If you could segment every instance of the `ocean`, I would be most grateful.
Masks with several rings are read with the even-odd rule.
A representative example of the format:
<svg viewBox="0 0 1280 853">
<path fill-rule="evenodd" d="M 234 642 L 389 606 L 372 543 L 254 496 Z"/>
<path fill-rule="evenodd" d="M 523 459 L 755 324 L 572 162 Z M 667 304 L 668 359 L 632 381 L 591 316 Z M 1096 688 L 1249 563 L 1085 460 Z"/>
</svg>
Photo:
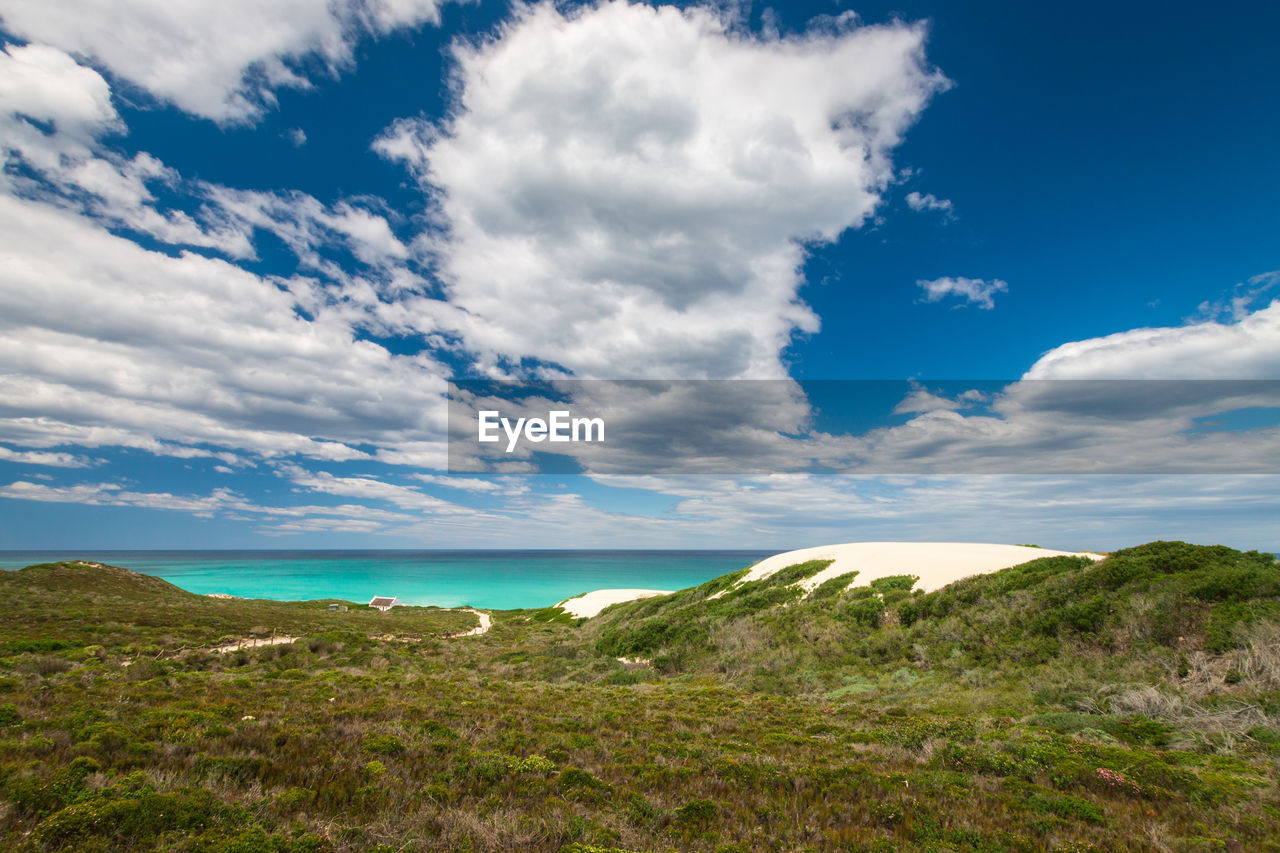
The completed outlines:
<svg viewBox="0 0 1280 853">
<path fill-rule="evenodd" d="M 745 567 L 774 553 L 755 551 L 584 551 L 436 550 L 298 551 L 102 551 L 0 551 L 0 569 L 17 569 L 34 563 L 81 559 L 102 562 L 158 577 L 198 594 L 223 593 L 239 597 L 290 600 L 334 598 L 363 603 L 375 596 L 395 596 L 407 604 L 452 607 L 466 605 L 496 609 L 543 607 L 599 588 L 640 588 L 678 590 Z"/>
</svg>

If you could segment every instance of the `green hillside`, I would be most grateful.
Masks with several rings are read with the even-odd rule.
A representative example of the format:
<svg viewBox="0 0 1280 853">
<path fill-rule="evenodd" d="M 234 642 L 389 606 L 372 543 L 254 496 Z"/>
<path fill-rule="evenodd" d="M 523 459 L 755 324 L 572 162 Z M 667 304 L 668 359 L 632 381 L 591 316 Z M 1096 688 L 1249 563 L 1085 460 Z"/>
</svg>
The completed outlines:
<svg viewBox="0 0 1280 853">
<path fill-rule="evenodd" d="M 959 582 L 927 595 L 918 591 L 911 576 L 883 578 L 859 587 L 853 574 L 832 579 L 805 597 L 795 582 L 827 567 L 822 561 L 794 566 L 763 580 L 731 587 L 743 572 L 671 595 L 615 605 L 590 623 L 587 633 L 596 636 L 595 648 L 604 655 L 648 658 L 659 672 L 726 673 L 756 689 L 786 692 L 824 692 L 857 677 L 872 677 L 904 667 L 914 674 L 957 677 L 980 670 L 989 678 L 1022 680 L 1031 672 L 1065 666 L 1121 673 L 1137 668 L 1167 675 L 1190 666 L 1191 656 L 1219 655 L 1248 646 L 1251 626 L 1280 616 L 1280 572 L 1272 555 L 1172 542 L 1158 542 L 1115 552 L 1099 564 L 1086 558 L 1051 557 Z"/>
<path fill-rule="evenodd" d="M 323 604 L 209 599 L 119 568 L 63 563 L 0 574 L 7 612 L 0 628 L 0 848 L 8 850 L 142 851 L 659 850 L 1185 851 L 1280 850 L 1280 574 L 1271 555 L 1161 542 L 1115 552 L 1102 562 L 1049 557 L 921 595 L 907 578 L 884 579 L 864 588 L 837 578 L 806 597 L 793 583 L 822 569 L 822 562 L 792 567 L 764 581 L 736 586 L 746 570 L 676 594 L 613 606 L 594 620 L 572 620 L 557 610 L 499 612 L 484 636 L 450 637 L 476 624 L 472 615 L 424 608 L 334 613 Z M 297 636 L 297 642 L 213 653 L 225 639 Z"/>
</svg>

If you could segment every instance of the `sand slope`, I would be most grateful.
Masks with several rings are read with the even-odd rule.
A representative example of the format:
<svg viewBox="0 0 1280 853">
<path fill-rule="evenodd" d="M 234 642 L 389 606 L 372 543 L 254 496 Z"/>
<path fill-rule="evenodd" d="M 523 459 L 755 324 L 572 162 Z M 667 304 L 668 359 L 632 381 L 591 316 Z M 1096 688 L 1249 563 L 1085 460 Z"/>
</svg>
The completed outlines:
<svg viewBox="0 0 1280 853">
<path fill-rule="evenodd" d="M 1058 556 L 1083 556 L 1098 560 L 1102 555 L 1088 553 L 1059 551 L 1025 546 L 979 543 L 859 542 L 807 548 L 775 555 L 754 565 L 739 584 L 765 578 L 786 567 L 813 560 L 834 560 L 830 566 L 798 584 L 809 591 L 831 578 L 857 571 L 853 585 L 863 586 L 878 578 L 907 574 L 919 576 L 917 587 L 929 593 L 962 578 L 996 571 L 1040 558 Z"/>
<path fill-rule="evenodd" d="M 596 616 L 606 607 L 612 604 L 649 597 L 670 594 L 671 591 L 644 589 L 599 589 L 561 602 L 557 605 L 576 618 L 588 618 Z"/>
<path fill-rule="evenodd" d="M 915 575 L 919 577 L 916 588 L 931 592 L 962 578 L 996 571 L 1040 558 L 1058 556 L 1081 556 L 1096 560 L 1102 559 L 1102 555 L 1085 552 L 1070 552 L 1024 546 L 980 543 L 859 542 L 820 546 L 781 553 L 756 563 L 734 587 L 766 578 L 786 567 L 813 560 L 834 560 L 830 566 L 796 585 L 810 591 L 833 577 L 858 572 L 851 585 L 865 586 L 875 579 L 897 575 Z M 671 593 L 667 591 L 646 589 L 600 589 L 561 602 L 557 605 L 576 618 L 593 618 L 611 604 Z M 709 596 L 717 599 L 728 590 Z"/>
</svg>

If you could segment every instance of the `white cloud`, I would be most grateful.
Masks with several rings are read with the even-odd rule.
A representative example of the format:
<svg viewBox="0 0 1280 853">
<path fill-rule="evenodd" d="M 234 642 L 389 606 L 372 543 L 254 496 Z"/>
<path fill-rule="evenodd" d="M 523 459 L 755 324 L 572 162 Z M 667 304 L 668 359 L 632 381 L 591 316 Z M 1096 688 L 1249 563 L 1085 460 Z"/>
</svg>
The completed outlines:
<svg viewBox="0 0 1280 853">
<path fill-rule="evenodd" d="M 119 445 L 167 455 L 239 461 L 228 449 L 272 456 L 295 454 L 327 459 L 351 459 L 375 453 L 419 461 L 443 456 L 440 367 L 428 357 L 394 357 L 378 344 L 356 340 L 355 328 L 405 327 L 403 313 L 381 296 L 420 288 L 421 280 L 406 267 L 409 253 L 371 200 L 325 205 L 305 194 L 247 192 L 186 180 L 145 152 L 125 158 L 102 141 L 121 127 L 105 79 L 56 48 L 33 45 L 0 51 L 0 148 L 7 163 L 26 167 L 0 172 L 0 177 L 0 319 L 0 437 L 30 447 Z M 149 251 L 106 227 L 142 232 L 163 242 L 214 248 L 236 258 L 254 257 L 251 237 L 258 228 L 276 233 L 319 278 L 267 279 L 219 259 Z M 198 219 L 180 211 L 162 211 L 150 187 L 158 183 L 180 200 L 199 203 Z M 336 249 L 356 259 L 344 267 L 330 257 Z"/>
<path fill-rule="evenodd" d="M 516 493 L 526 491 L 527 487 L 518 482 L 507 479 L 499 481 L 492 478 L 466 477 L 431 474 L 418 473 L 410 475 L 415 479 L 428 484 L 463 491 L 482 493 Z"/>
<path fill-rule="evenodd" d="M 53 486 L 19 480 L 0 487 L 0 498 L 5 498 L 52 503 L 72 503 L 103 506 L 123 506 L 188 512 L 204 517 L 219 515 L 273 522 L 280 519 L 289 519 L 291 524 L 312 524 L 314 529 L 326 529 L 322 526 L 338 518 L 337 529 L 389 530 L 418 522 L 418 516 L 356 504 L 273 506 L 256 504 L 230 489 L 219 488 L 206 495 L 176 495 L 166 492 L 161 493 L 133 491 L 121 484 L 108 482 Z M 344 522 L 355 526 L 343 527 Z"/>
<path fill-rule="evenodd" d="M 328 459 L 360 458 L 378 450 L 444 444 L 443 368 L 426 356 L 395 356 L 373 342 L 357 340 L 340 304 L 333 309 L 312 291 L 304 293 L 311 319 L 298 315 L 298 296 L 291 290 L 223 261 L 185 253 L 173 258 L 108 233 L 81 216 L 34 201 L 0 197 L 0 439 L 31 447 L 123 445 L 176 454 L 210 455 L 227 449 L 271 456 L 295 454 Z"/>
<path fill-rule="evenodd" d="M 403 509 L 432 513 L 460 512 L 471 515 L 472 511 L 424 493 L 415 488 L 387 482 L 371 476 L 355 477 L 340 477 L 324 471 L 312 472 L 295 465 L 285 465 L 280 472 L 301 489 L 317 493 L 389 502 Z"/>
<path fill-rule="evenodd" d="M 1044 354 L 1025 374 L 1026 379 L 1280 379 L 1280 299 L 1266 307 L 1241 315 L 1232 322 L 1205 321 L 1184 326 L 1134 329 L 1102 337 L 1064 344 Z"/>
<path fill-rule="evenodd" d="M 845 541 L 910 540 L 1033 542 L 1049 547 L 1107 549 L 1162 538 L 1228 542 L 1236 546 L 1280 550 L 1271 522 L 1280 492 L 1280 477 L 1251 475 L 1154 477 L 1090 476 L 843 477 L 795 474 L 760 477 L 592 477 L 610 490 L 640 489 L 673 499 L 672 507 L 658 514 L 603 509 L 569 483 L 569 489 L 545 488 L 500 496 L 494 510 L 470 510 L 457 504 L 438 510 L 409 505 L 394 511 L 360 504 L 278 506 L 257 504 L 230 490 L 217 488 L 205 496 L 136 491 L 114 482 L 57 486 L 21 480 L 0 487 L 0 498 L 107 506 L 142 507 L 253 521 L 264 532 L 294 533 L 343 531 L 374 534 L 446 547 L 473 547 L 478 537 L 497 547 L 651 547 L 656 540 L 668 547 L 790 548 Z M 364 499 L 386 500 L 391 491 L 374 497 L 375 486 Z"/>
<path fill-rule="evenodd" d="M 79 65 L 62 51 L 42 45 L 7 46 L 0 54 L 0 108 L 7 122 L 15 121 L 14 116 L 25 116 L 53 124 L 64 139 L 84 145 L 104 131 L 121 129 L 120 120 L 111 102 L 109 85 L 97 72 Z M 27 124 L 33 139 L 44 135 L 38 128 Z"/>
<path fill-rule="evenodd" d="M 933 280 L 917 280 L 917 284 L 924 292 L 923 302 L 934 303 L 950 296 L 955 296 L 964 299 L 966 304 L 976 304 L 980 309 L 991 310 L 994 306 L 994 294 L 1008 290 L 1007 282 L 997 279 L 987 280 L 962 277 L 945 277 Z"/>
<path fill-rule="evenodd" d="M 772 545 L 780 550 L 836 542 L 883 540 L 1025 542 L 1067 549 L 1108 549 L 1163 538 L 1206 542 L 1225 541 L 1239 547 L 1280 548 L 1270 519 L 1280 493 L 1280 477 L 1248 475 L 1220 476 L 1063 476 L 851 477 L 793 474 L 754 478 L 679 477 L 595 478 L 608 486 L 640 488 L 679 499 L 667 518 L 669 541 L 695 547 Z"/>
<path fill-rule="evenodd" d="M 426 323 L 451 325 L 491 371 L 530 357 L 559 364 L 580 376 L 727 377 L 785 375 L 778 354 L 796 332 L 815 332 L 818 318 L 796 297 L 805 243 L 831 241 L 872 214 L 894 174 L 889 155 L 932 95 L 947 83 L 925 65 L 923 26 L 900 24 L 854 28 L 846 17 L 807 35 L 783 39 L 739 33 L 712 11 L 611 2 L 562 13 L 549 3 L 520 9 L 494 40 L 457 47 L 457 108 L 440 127 L 419 119 L 398 121 L 376 145 L 381 154 L 406 163 L 434 200 L 447 237 L 422 241 L 438 260 L 452 306 L 420 305 Z"/>
<path fill-rule="evenodd" d="M 395 236 L 386 217 L 368 208 L 383 206 L 374 198 L 326 205 L 306 193 L 245 191 L 198 181 L 188 181 L 145 151 L 127 158 L 104 143 L 103 138 L 122 128 L 104 78 L 57 49 L 35 45 L 0 51 L 0 150 L 7 163 L 26 165 L 28 174 L 0 175 L 0 187 L 86 213 L 102 223 L 135 231 L 169 244 L 211 248 L 237 260 L 256 257 L 252 239 L 256 229 L 267 230 L 286 242 L 305 266 L 335 280 L 350 282 L 353 277 L 321 251 L 342 248 L 375 273 L 379 284 L 401 291 L 419 288 L 422 280 L 405 268 L 410 250 Z M 161 210 L 152 188 L 159 187 L 198 207 L 193 215 L 181 210 Z M 365 303 L 377 304 L 371 293 Z"/>
<path fill-rule="evenodd" d="M 948 215 L 953 213 L 954 204 L 950 199 L 940 199 L 930 193 L 922 195 L 914 190 L 905 197 L 910 208 L 915 211 L 936 210 Z"/>
<path fill-rule="evenodd" d="M 23 464 L 70 468 L 84 468 L 93 465 L 94 461 L 83 456 L 64 452 L 34 451 L 16 451 L 0 445 L 0 461 L 5 461 Z"/>
<path fill-rule="evenodd" d="M 31 173 L 0 174 L 0 189 L 44 198 L 166 242 L 215 248 L 237 258 L 253 255 L 247 232 L 215 212 L 210 214 L 211 222 L 202 226 L 184 211 L 157 211 L 149 183 L 178 184 L 178 175 L 145 152 L 130 158 L 101 149 L 98 138 L 123 130 L 106 81 L 94 70 L 78 65 L 71 57 L 57 49 L 41 45 L 11 46 L 0 52 L 0 153 L 6 166 L 25 165 Z"/>
<path fill-rule="evenodd" d="M 980 392 L 972 390 L 959 395 L 959 399 L 952 399 L 939 395 L 912 381 L 910 393 L 894 407 L 893 414 L 914 413 L 926 413 L 938 411 L 953 411 L 966 408 L 984 400 L 984 395 Z"/>
<path fill-rule="evenodd" d="M 1222 321 L 1238 321 L 1243 319 L 1262 304 L 1267 295 L 1280 289 L 1280 269 L 1263 273 L 1250 277 L 1247 281 L 1237 284 L 1228 295 L 1217 300 L 1201 302 L 1194 316 L 1187 319 L 1191 324 L 1215 320 Z"/>
<path fill-rule="evenodd" d="M 311 84 L 303 65 L 318 63 L 331 75 L 352 64 L 354 44 L 364 35 L 376 36 L 439 21 L 439 0 L 183 0 L 57 0 L 6 0 L 0 7 L 0 19 L 8 30 L 25 39 L 58 47 L 66 52 L 86 55 L 119 77 L 188 112 L 224 123 L 250 121 L 275 104 L 274 90 L 282 87 L 305 88 Z"/>
<path fill-rule="evenodd" d="M 409 256 L 409 250 L 394 234 L 386 218 L 345 200 L 328 207 L 312 196 L 299 192 L 265 192 L 241 190 L 203 183 L 199 190 L 202 197 L 224 217 L 246 231 L 256 228 L 271 232 L 287 244 L 304 266 L 340 277 L 344 275 L 338 265 L 324 259 L 321 250 L 339 246 L 347 249 L 360 262 L 368 266 L 386 269 L 404 262 Z"/>
</svg>

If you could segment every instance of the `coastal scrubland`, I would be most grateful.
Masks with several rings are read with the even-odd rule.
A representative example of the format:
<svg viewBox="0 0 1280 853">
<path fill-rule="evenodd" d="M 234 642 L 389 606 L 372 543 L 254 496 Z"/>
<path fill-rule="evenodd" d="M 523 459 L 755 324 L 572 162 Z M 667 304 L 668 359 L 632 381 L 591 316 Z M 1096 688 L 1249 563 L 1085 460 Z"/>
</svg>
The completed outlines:
<svg viewBox="0 0 1280 853">
<path fill-rule="evenodd" d="M 1053 556 L 921 594 L 908 575 L 857 586 L 846 575 L 806 593 L 794 584 L 827 565 L 816 560 L 740 586 L 742 571 L 678 593 L 616 605 L 587 621 L 556 609 L 493 612 L 493 629 L 480 636 L 456 636 L 477 625 L 474 614 L 425 608 L 328 610 L 328 602 L 291 603 L 210 599 L 117 567 L 59 562 L 0 574 L 0 847 L 13 850 L 315 851 L 487 850 L 608 851 L 697 850 L 1161 851 L 1280 850 L 1280 570 L 1271 554 L 1157 541 L 1112 553 L 1103 561 Z M 218 653 L 210 650 L 243 639 L 298 637 L 297 641 Z"/>
</svg>

